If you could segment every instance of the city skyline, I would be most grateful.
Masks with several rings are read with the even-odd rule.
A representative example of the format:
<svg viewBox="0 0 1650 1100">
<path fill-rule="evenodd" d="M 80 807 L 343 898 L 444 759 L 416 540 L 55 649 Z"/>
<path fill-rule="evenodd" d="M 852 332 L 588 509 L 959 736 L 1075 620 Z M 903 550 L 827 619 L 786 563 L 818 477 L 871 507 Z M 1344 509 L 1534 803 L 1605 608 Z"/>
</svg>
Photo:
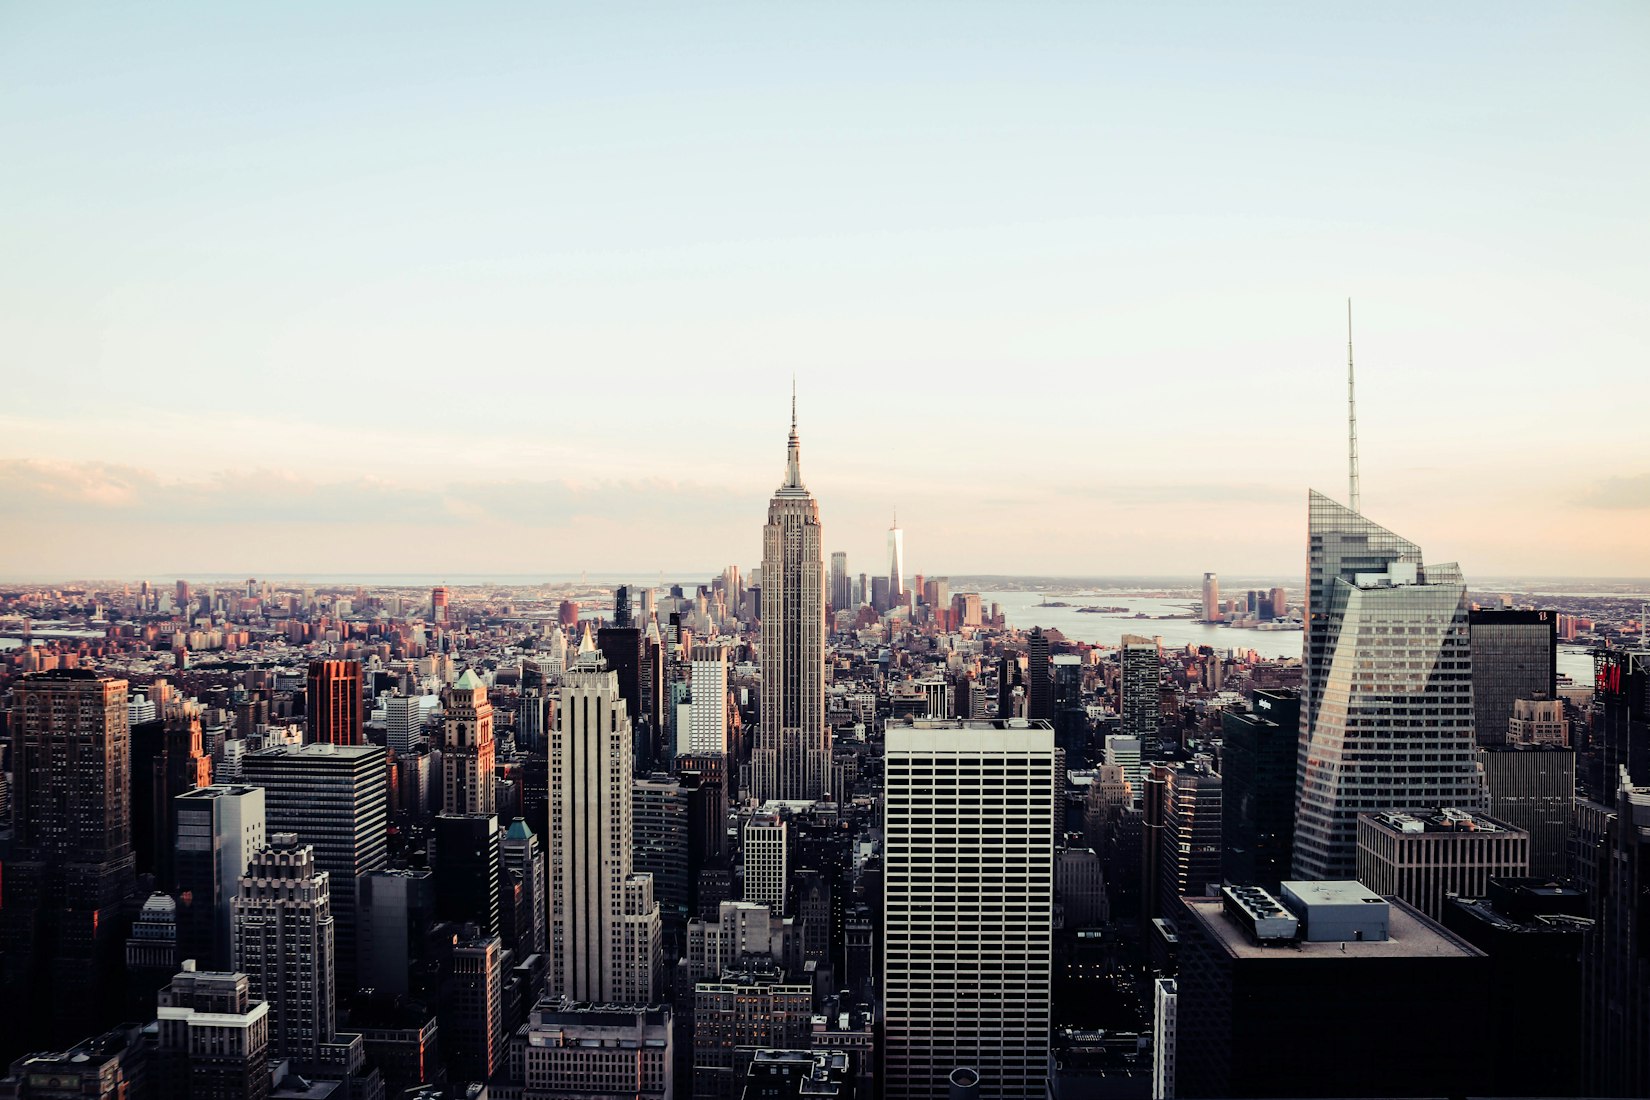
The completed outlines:
<svg viewBox="0 0 1650 1100">
<path fill-rule="evenodd" d="M 911 535 L 907 560 L 931 573 L 1281 572 L 1299 560 L 1293 530 L 1302 494 L 1343 485 L 1344 297 L 1356 299 L 1365 509 L 1428 543 L 1453 546 L 1470 574 L 1632 574 L 1650 530 L 1650 444 L 1641 432 L 1645 224 L 1632 180 L 1645 177 L 1646 12 L 1397 8 L 1362 17 L 1204 10 L 1194 19 L 1036 7 L 1001 20 L 988 8 L 660 13 L 642 29 L 616 13 L 449 19 L 426 9 L 373 17 L 370 5 L 338 14 L 323 36 L 298 12 L 112 13 L 97 22 L 58 8 L 18 9 L 1 41 L 0 127 L 27 170 L 0 180 L 0 247 L 30 260 L 0 273 L 0 357 L 13 381 L 0 422 L 0 511 L 34 518 L 34 536 L 0 550 L 0 575 L 193 573 L 236 561 L 250 573 L 708 568 L 757 557 L 750 529 L 770 477 L 766 431 L 794 370 L 809 427 L 812 482 L 853 571 L 875 574 L 892 506 Z M 1193 560 L 1207 530 L 1221 530 L 1224 562 Z M 96 402 L 64 402 L 63 378 L 96 391 Z M 1498 530 L 1509 513 L 1532 517 L 1513 540 Z M 963 442 L 935 445 L 940 422 Z"/>
</svg>

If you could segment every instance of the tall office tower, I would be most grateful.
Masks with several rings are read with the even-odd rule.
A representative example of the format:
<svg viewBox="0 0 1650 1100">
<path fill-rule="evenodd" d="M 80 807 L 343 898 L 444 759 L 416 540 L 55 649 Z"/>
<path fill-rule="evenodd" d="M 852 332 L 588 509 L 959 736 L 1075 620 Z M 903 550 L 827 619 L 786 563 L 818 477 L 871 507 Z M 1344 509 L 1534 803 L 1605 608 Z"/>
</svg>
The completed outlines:
<svg viewBox="0 0 1650 1100">
<path fill-rule="evenodd" d="M 212 780 L 212 760 L 202 751 L 201 706 L 183 699 L 165 703 L 163 716 L 162 752 L 151 763 L 152 804 L 155 816 L 149 824 L 155 836 L 155 872 L 160 885 L 169 889 L 176 885 L 174 851 L 172 845 L 176 824 L 176 798 L 185 792 L 210 784 Z"/>
<path fill-rule="evenodd" d="M 1064 751 L 1068 770 L 1085 770 L 1090 767 L 1088 738 L 1089 722 L 1087 710 L 1082 701 L 1082 685 L 1083 671 L 1082 658 L 1073 654 L 1059 654 L 1051 658 L 1053 681 L 1053 717 L 1057 746 Z"/>
<path fill-rule="evenodd" d="M 107 1025 L 121 1004 L 115 995 L 122 953 L 121 906 L 135 891 L 135 864 L 131 839 L 127 682 L 83 670 L 55 670 L 28 674 L 14 684 L 9 722 L 14 783 L 13 832 L 0 885 L 0 988 L 28 1008 L 0 1038 L 0 1052 L 14 1043 L 52 1041 L 56 1033 L 87 1033 Z"/>
<path fill-rule="evenodd" d="M 1576 752 L 1559 744 L 1511 744 L 1485 747 L 1479 751 L 1489 795 L 1489 814 L 1530 834 L 1529 875 L 1560 880 L 1567 875 L 1569 834 L 1575 810 Z"/>
<path fill-rule="evenodd" d="M 1209 887 L 1222 883 L 1223 790 L 1221 777 L 1200 763 L 1159 763 L 1154 763 L 1146 782 L 1143 861 L 1147 871 L 1143 881 L 1144 915 L 1175 920 L 1181 896 L 1205 896 Z"/>
<path fill-rule="evenodd" d="M 1219 585 L 1217 573 L 1207 572 L 1203 575 L 1202 590 L 1202 599 L 1203 619 L 1208 622 L 1218 622 L 1222 619 L 1219 592 Z"/>
<path fill-rule="evenodd" d="M 413 753 L 423 736 L 424 697 L 419 695 L 396 695 L 385 699 L 386 721 L 386 746 L 400 758 Z"/>
<path fill-rule="evenodd" d="M 1273 616 L 1277 618 L 1284 618 L 1288 616 L 1288 602 L 1287 589 L 1283 587 L 1273 587 L 1270 591 L 1270 600 Z"/>
<path fill-rule="evenodd" d="M 437 919 L 458 924 L 474 924 L 486 935 L 497 935 L 500 930 L 500 840 L 497 816 L 489 814 L 443 814 L 435 818 L 433 864 Z"/>
<path fill-rule="evenodd" d="M 902 603 L 905 592 L 904 575 L 903 530 L 897 525 L 897 513 L 888 533 L 889 569 L 889 600 L 892 607 Z"/>
<path fill-rule="evenodd" d="M 178 969 L 180 961 L 177 920 L 177 905 L 169 895 L 155 891 L 143 904 L 125 944 L 127 1019 L 140 1019 L 153 1015 L 158 991 Z"/>
<path fill-rule="evenodd" d="M 1378 897 L 1356 882 L 1284 882 L 1280 897 L 1254 887 L 1224 887 L 1219 898 L 1182 898 L 1176 1008 L 1175 1097 L 1183 1099 L 1221 1097 L 1373 1097 L 1479 1095 L 1489 1078 L 1491 1035 L 1487 1012 L 1452 1014 L 1449 1027 L 1403 1028 L 1403 1056 L 1393 1057 L 1394 1021 L 1428 1003 L 1485 1005 L 1489 973 L 1485 956 L 1401 901 Z"/>
<path fill-rule="evenodd" d="M 1273 891 L 1291 874 L 1296 756 L 1299 736 L 1300 699 L 1294 692 L 1255 690 L 1251 712 L 1227 708 L 1222 713 L 1222 753 L 1224 878 L 1238 885 L 1259 885 Z"/>
<path fill-rule="evenodd" d="M 448 607 L 449 599 L 449 589 L 444 586 L 437 586 L 432 589 L 431 602 L 431 619 L 433 623 L 444 624 L 449 621 Z"/>
<path fill-rule="evenodd" d="M 547 902 L 547 873 L 544 853 L 537 837 L 525 822 L 518 817 L 505 831 L 500 841 L 501 872 L 519 877 L 526 897 L 527 922 L 519 927 L 507 928 L 507 945 L 519 960 L 534 954 L 543 954 L 547 948 L 546 906 Z"/>
<path fill-rule="evenodd" d="M 1005 648 L 997 662 L 997 717 L 1003 719 L 1024 716 L 1016 713 L 1018 700 L 1023 700 L 1025 693 L 1025 678 L 1018 651 Z"/>
<path fill-rule="evenodd" d="M 772 497 L 763 534 L 760 719 L 758 739 L 752 754 L 752 792 L 757 801 L 814 799 L 830 795 L 831 738 L 825 715 L 825 580 L 818 504 L 803 484 L 800 473 L 800 448 L 793 405 L 785 481 Z"/>
<path fill-rule="evenodd" d="M 1482 809 L 1485 799 L 1472 729 L 1472 664 L 1467 625 L 1466 589 L 1457 565 L 1423 566 L 1419 548 L 1315 491 L 1309 497 L 1309 567 L 1301 744 L 1298 756 L 1294 872 L 1301 879 L 1348 879 L 1355 870 L 1357 814 L 1399 807 L 1446 805 L 1471 811 Z"/>
<path fill-rule="evenodd" d="M 179 942 L 182 958 L 194 960 L 207 970 L 224 970 L 231 964 L 233 929 L 231 907 L 253 854 L 265 846 L 265 791 L 259 787 L 219 785 L 201 787 L 178 796 L 175 801 Z"/>
<path fill-rule="evenodd" d="M 452 978 L 444 993 L 441 1017 L 445 1057 L 453 1076 L 462 1081 L 487 1081 L 502 1063 L 505 1023 L 503 999 L 503 947 L 498 937 L 467 927 L 452 947 Z"/>
<path fill-rule="evenodd" d="M 615 589 L 613 626 L 620 629 L 630 628 L 634 625 L 630 586 L 621 585 Z"/>
<path fill-rule="evenodd" d="M 1049 1053 L 1053 880 L 1053 795 L 1056 780 L 1054 735 L 1046 723 L 922 721 L 888 730 L 885 766 L 885 1094 L 888 1100 L 945 1096 L 947 1076 L 958 1067 L 971 1067 L 983 1075 L 981 1097 L 1038 1099 L 1044 1095 Z"/>
<path fill-rule="evenodd" d="M 1542 877 L 1521 880 L 1490 880 L 1485 898 L 1452 897 L 1445 902 L 1441 924 L 1447 929 L 1489 956 L 1490 988 L 1484 1007 L 1490 1015 L 1494 1041 L 1493 1078 L 1483 1089 L 1496 1096 L 1582 1096 L 1583 956 L 1594 924 L 1587 916 L 1588 896 Z"/>
<path fill-rule="evenodd" d="M 495 789 L 495 742 L 493 732 L 493 708 L 484 685 L 471 669 L 466 669 L 456 682 L 442 692 L 442 703 L 444 712 L 442 753 L 443 811 L 448 814 L 473 814 L 490 815 L 496 812 Z"/>
<path fill-rule="evenodd" d="M 691 894 L 689 794 L 678 779 L 662 773 L 655 773 L 632 783 L 634 870 L 651 875 L 655 898 L 659 906 L 666 960 L 675 958 L 690 911 Z"/>
<path fill-rule="evenodd" d="M 1526 832 L 1482 813 L 1475 814 L 1449 808 L 1428 812 L 1391 811 L 1358 815 L 1357 852 L 1358 881 L 1381 896 L 1398 896 L 1435 920 L 1441 918 L 1445 895 L 1484 897 L 1490 878 L 1522 878 L 1529 874 L 1529 837 Z"/>
<path fill-rule="evenodd" d="M 1034 627 L 1027 636 L 1027 668 L 1026 673 L 1027 695 L 1027 718 L 1052 722 L 1054 718 L 1053 687 L 1051 676 L 1049 642 L 1040 627 Z"/>
<path fill-rule="evenodd" d="M 1178 1046 L 1178 1025 L 1177 1016 L 1178 998 L 1177 981 L 1172 978 L 1159 978 L 1154 980 L 1153 1063 L 1152 1100 L 1172 1100 L 1176 1095 L 1175 1074 Z"/>
<path fill-rule="evenodd" d="M 1595 650 L 1595 699 L 1600 711 L 1595 739 L 1596 747 L 1587 787 L 1595 799 L 1609 803 L 1615 802 L 1620 770 L 1626 768 L 1629 782 L 1635 786 L 1650 786 L 1650 651 Z"/>
<path fill-rule="evenodd" d="M 1143 797 L 1147 766 L 1144 759 L 1141 739 L 1117 734 L 1110 734 L 1105 737 L 1104 754 L 1104 764 L 1119 768 L 1131 791 L 1131 800 L 1137 804 Z"/>
<path fill-rule="evenodd" d="M 677 755 L 726 754 L 728 747 L 728 654 L 725 646 L 694 645 L 691 652 L 689 724 L 685 740 L 679 739 Z"/>
<path fill-rule="evenodd" d="M 620 695 L 625 704 L 632 732 L 632 759 L 642 775 L 652 768 L 651 728 L 648 723 L 642 683 L 644 640 L 642 632 L 636 628 L 602 627 L 597 633 L 597 647 L 612 674 L 616 676 Z"/>
<path fill-rule="evenodd" d="M 847 569 L 847 556 L 845 552 L 838 551 L 831 554 L 829 602 L 833 610 L 844 610 L 853 608 L 850 578 Z"/>
<path fill-rule="evenodd" d="M 395 997 L 412 994 L 411 968 L 423 958 L 425 938 L 431 925 L 436 922 L 434 881 L 431 871 L 420 869 L 383 869 L 364 873 L 358 881 L 357 896 L 359 942 L 358 988 L 369 988 Z"/>
<path fill-rule="evenodd" d="M 742 830 L 742 844 L 744 860 L 744 900 L 767 905 L 776 916 L 784 916 L 787 882 L 787 822 L 776 813 L 759 812 L 751 816 Z"/>
<path fill-rule="evenodd" d="M 296 833 L 303 844 L 313 846 L 317 866 L 330 874 L 329 898 L 336 929 L 338 978 L 345 988 L 353 989 L 357 961 L 356 884 L 359 876 L 387 864 L 388 779 L 386 751 L 375 745 L 350 746 L 319 743 L 299 747 L 277 746 L 247 755 L 242 764 L 246 785 L 265 788 L 266 834 Z"/>
<path fill-rule="evenodd" d="M 1160 657 L 1157 643 L 1151 639 L 1133 635 L 1124 635 L 1121 646 L 1120 720 L 1119 731 L 1122 735 L 1139 739 L 1147 755 L 1156 755 L 1160 714 Z"/>
<path fill-rule="evenodd" d="M 269 1054 L 271 1035 L 270 1007 L 266 1001 L 252 994 L 250 979 L 245 973 L 199 970 L 193 960 L 185 960 L 182 969 L 160 993 L 152 1080 L 161 1096 L 197 1100 L 263 1100 L 270 1092 Z"/>
<path fill-rule="evenodd" d="M 731 887 L 731 871 L 726 862 L 726 819 L 727 799 L 724 775 L 727 758 L 718 756 L 679 758 L 677 774 L 687 813 L 685 873 L 688 881 L 688 911 L 690 917 L 705 912 L 706 906 L 729 895 L 713 890 L 714 883 L 702 883 L 702 878 L 708 874 L 717 881 L 725 874 Z"/>
<path fill-rule="evenodd" d="M 308 666 L 307 686 L 308 742 L 351 746 L 364 744 L 363 717 L 362 666 L 358 660 L 312 660 Z"/>
<path fill-rule="evenodd" d="M 633 873 L 632 740 L 627 707 L 616 678 L 593 648 L 585 647 L 563 680 L 559 721 L 550 741 L 549 843 L 550 987 L 554 995 L 598 1003 L 650 1004 L 656 997 L 661 929 L 650 875 Z"/>
<path fill-rule="evenodd" d="M 1481 746 L 1506 743 L 1515 701 L 1540 696 L 1556 700 L 1557 674 L 1557 614 L 1551 611 L 1473 610 L 1467 615 L 1472 663 L 1472 686 L 1476 739 Z"/>
<path fill-rule="evenodd" d="M 1650 787 L 1630 782 L 1624 768 L 1617 768 L 1617 789 L 1602 841 L 1593 854 L 1597 880 L 1594 909 L 1596 924 L 1584 962 L 1585 1014 L 1584 1033 L 1589 1041 L 1583 1057 L 1586 1096 L 1650 1096 L 1650 979 L 1650 938 L 1645 931 L 1650 928 Z"/>
<path fill-rule="evenodd" d="M 241 881 L 239 894 L 232 904 L 234 928 L 233 969 L 249 976 L 252 997 L 269 1002 L 271 1018 L 270 1054 L 312 1069 L 321 1063 L 321 1046 L 332 1042 L 335 1035 L 335 932 L 329 893 L 329 873 L 319 867 L 313 846 L 301 844 L 294 833 L 272 833 L 269 846 L 255 853 Z"/>
</svg>

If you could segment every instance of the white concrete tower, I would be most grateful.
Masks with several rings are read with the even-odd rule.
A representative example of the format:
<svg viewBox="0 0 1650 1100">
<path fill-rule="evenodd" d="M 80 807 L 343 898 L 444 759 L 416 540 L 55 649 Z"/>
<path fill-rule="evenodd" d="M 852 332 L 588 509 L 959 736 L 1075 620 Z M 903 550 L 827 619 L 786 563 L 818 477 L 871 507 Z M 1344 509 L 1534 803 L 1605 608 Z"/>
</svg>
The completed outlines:
<svg viewBox="0 0 1650 1100">
<path fill-rule="evenodd" d="M 652 1004 L 657 1000 L 661 926 L 650 873 L 633 874 L 632 727 L 616 676 L 592 645 L 581 645 L 576 664 L 564 675 L 558 721 L 550 739 L 548 851 L 551 954 L 550 995 L 597 1003 Z"/>
</svg>

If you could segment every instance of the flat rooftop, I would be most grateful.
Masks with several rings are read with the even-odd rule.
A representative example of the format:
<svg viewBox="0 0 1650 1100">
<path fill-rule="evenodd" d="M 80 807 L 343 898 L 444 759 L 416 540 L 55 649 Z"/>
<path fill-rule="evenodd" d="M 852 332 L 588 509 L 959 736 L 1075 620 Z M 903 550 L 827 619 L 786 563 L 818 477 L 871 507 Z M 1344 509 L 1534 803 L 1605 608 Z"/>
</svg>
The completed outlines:
<svg viewBox="0 0 1650 1100">
<path fill-rule="evenodd" d="M 1478 949 L 1427 920 L 1423 915 L 1396 898 L 1382 899 L 1390 902 L 1389 938 L 1382 941 L 1344 941 L 1301 942 L 1296 946 L 1261 946 L 1251 942 L 1243 928 L 1224 914 L 1221 898 L 1184 897 L 1190 915 L 1231 957 L 1239 959 L 1384 958 L 1471 958 L 1483 955 Z M 1299 883 L 1302 888 L 1352 885 L 1364 894 L 1369 892 L 1355 883 Z M 1362 896 L 1349 893 L 1345 900 L 1356 904 Z"/>
<path fill-rule="evenodd" d="M 998 751 L 1020 752 L 1054 749 L 1053 727 L 1046 720 L 1004 719 L 986 720 L 964 719 L 918 719 L 912 725 L 892 724 L 884 732 L 887 751 L 952 752 L 972 753 Z"/>
</svg>

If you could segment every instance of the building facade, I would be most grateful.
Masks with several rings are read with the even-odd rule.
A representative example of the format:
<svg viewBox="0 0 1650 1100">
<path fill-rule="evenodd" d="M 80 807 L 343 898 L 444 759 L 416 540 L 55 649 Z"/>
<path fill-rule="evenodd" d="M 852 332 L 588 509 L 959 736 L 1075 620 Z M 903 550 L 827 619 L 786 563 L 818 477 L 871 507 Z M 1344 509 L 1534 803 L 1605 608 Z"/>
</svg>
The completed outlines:
<svg viewBox="0 0 1650 1100">
<path fill-rule="evenodd" d="M 361 662 L 352 660 L 316 659 L 308 665 L 306 703 L 308 719 L 308 742 L 340 745 L 361 745 L 365 743 L 363 721 L 363 679 Z"/>
<path fill-rule="evenodd" d="M 266 845 L 264 789 L 241 785 L 215 785 L 190 790 L 176 799 L 175 861 L 180 903 L 178 915 L 181 958 L 195 960 L 202 970 L 225 971 L 231 965 L 233 930 L 232 905 L 253 855 Z"/>
<path fill-rule="evenodd" d="M 317 743 L 300 746 L 277 746 L 246 755 L 243 761 L 245 784 L 264 788 L 266 834 L 293 833 L 302 844 L 313 847 L 316 866 L 329 874 L 328 896 L 335 927 L 339 978 L 346 988 L 353 988 L 358 950 L 356 928 L 356 882 L 361 874 L 387 866 L 388 840 L 388 774 L 386 750 L 380 746 Z"/>
<path fill-rule="evenodd" d="M 825 578 L 818 504 L 800 479 L 800 446 L 793 408 L 785 480 L 770 501 L 763 537 L 762 580 L 760 724 L 752 758 L 752 793 L 759 802 L 775 799 L 800 800 L 830 796 L 831 737 L 825 714 Z"/>
<path fill-rule="evenodd" d="M 649 1004 L 657 998 L 661 927 L 651 876 L 633 872 L 632 728 L 617 678 L 593 648 L 582 647 L 575 666 L 564 675 L 559 721 L 551 737 L 548 846 L 550 973 L 551 994 L 581 1002 Z"/>
<path fill-rule="evenodd" d="M 1472 664 L 1467 625 L 1466 587 L 1456 565 L 1423 566 L 1419 548 L 1315 491 L 1309 501 L 1308 609 L 1304 647 L 1302 735 L 1297 763 L 1297 808 L 1294 841 L 1294 874 L 1303 879 L 1347 879 L 1355 873 L 1358 814 L 1399 807 L 1443 805 L 1481 811 L 1486 798 L 1478 766 L 1473 727 Z"/>
<path fill-rule="evenodd" d="M 1468 621 L 1472 658 L 1475 734 L 1481 746 L 1507 743 L 1514 702 L 1539 696 L 1555 700 L 1557 681 L 1557 615 L 1554 611 L 1481 609 L 1470 611 Z"/>
<path fill-rule="evenodd" d="M 1483 897 L 1492 878 L 1523 878 L 1529 874 L 1529 833 L 1484 814 L 1449 808 L 1429 812 L 1391 811 L 1358 815 L 1358 881 L 1380 896 L 1398 896 L 1436 921 L 1441 918 L 1447 895 Z"/>
<path fill-rule="evenodd" d="M 442 758 L 443 794 L 443 813 L 490 815 L 496 812 L 495 777 L 495 742 L 493 730 L 493 708 L 484 685 L 470 668 L 442 693 L 443 723 Z"/>
<path fill-rule="evenodd" d="M 885 943 L 883 985 L 885 1012 L 885 1096 L 890 1100 L 945 1096 L 947 1076 L 959 1066 L 973 1067 L 985 1078 L 981 1096 L 997 1100 L 1041 1098 L 1045 1093 L 1049 1051 L 1053 873 L 1053 794 L 1056 779 L 1053 731 L 1046 725 L 998 721 L 919 722 L 887 732 L 885 834 Z"/>
<path fill-rule="evenodd" d="M 270 1005 L 270 1053 L 312 1070 L 321 1064 L 321 1048 L 335 1039 L 336 1004 L 334 923 L 330 908 L 329 873 L 319 867 L 312 846 L 300 845 L 294 833 L 272 833 L 269 846 L 254 854 L 232 907 L 234 927 L 233 969 L 249 978 L 251 996 Z"/>
</svg>

